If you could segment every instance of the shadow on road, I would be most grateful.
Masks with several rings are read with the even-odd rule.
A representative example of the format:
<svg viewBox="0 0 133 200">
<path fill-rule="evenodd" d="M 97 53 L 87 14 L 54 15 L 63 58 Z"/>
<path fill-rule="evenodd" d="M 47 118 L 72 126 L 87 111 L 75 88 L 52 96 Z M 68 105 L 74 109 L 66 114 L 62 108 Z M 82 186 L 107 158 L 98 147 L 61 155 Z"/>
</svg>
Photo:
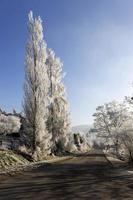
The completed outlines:
<svg viewBox="0 0 133 200">
<path fill-rule="evenodd" d="M 0 187 L 0 200 L 7 200 L 12 199 L 18 200 L 22 199 L 29 200 L 39 200 L 54 199 L 52 200 L 61 199 L 65 199 L 69 200 L 73 199 L 78 200 L 78 199 L 97 200 L 116 200 L 114 199 L 120 200 L 133 199 L 133 175 L 128 174 L 124 175 L 123 173 L 123 169 L 116 169 L 109 165 L 103 155 L 78 155 L 71 159 L 63 162 L 57 163 L 41 166 L 36 169 L 8 178 L 1 182 Z"/>
</svg>

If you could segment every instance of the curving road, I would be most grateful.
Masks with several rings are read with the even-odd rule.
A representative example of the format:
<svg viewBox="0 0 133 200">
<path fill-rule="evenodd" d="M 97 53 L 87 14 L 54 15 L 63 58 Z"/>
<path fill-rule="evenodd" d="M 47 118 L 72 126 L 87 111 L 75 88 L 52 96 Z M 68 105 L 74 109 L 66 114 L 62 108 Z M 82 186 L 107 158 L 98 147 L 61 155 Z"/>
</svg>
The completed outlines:
<svg viewBox="0 0 133 200">
<path fill-rule="evenodd" d="M 133 173 L 123 173 L 124 169 L 115 168 L 110 164 L 106 158 L 103 153 L 98 153 L 94 152 L 88 155 L 78 155 L 70 159 L 56 163 L 41 166 L 36 169 L 16 175 L 12 177 L 8 177 L 0 181 L 0 200 L 45 200 L 50 199 L 57 200 L 79 200 L 83 199 L 90 200 L 128 200 L 133 199 Z"/>
</svg>

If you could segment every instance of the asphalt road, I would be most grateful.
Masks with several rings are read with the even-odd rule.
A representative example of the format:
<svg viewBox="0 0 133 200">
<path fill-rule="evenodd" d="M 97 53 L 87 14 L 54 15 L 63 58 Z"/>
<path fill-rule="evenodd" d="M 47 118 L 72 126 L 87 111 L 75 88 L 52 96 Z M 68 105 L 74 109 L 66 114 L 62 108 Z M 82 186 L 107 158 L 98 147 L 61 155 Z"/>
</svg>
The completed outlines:
<svg viewBox="0 0 133 200">
<path fill-rule="evenodd" d="M 90 200 L 133 200 L 133 173 L 129 172 L 122 168 L 116 168 L 111 165 L 106 158 L 103 153 L 92 153 L 88 155 L 79 155 L 67 160 L 42 166 L 31 170 L 27 172 L 3 179 L 4 180 L 0 179 L 0 200 L 45 200 L 50 199 L 57 200 L 79 200 L 83 199 Z"/>
</svg>

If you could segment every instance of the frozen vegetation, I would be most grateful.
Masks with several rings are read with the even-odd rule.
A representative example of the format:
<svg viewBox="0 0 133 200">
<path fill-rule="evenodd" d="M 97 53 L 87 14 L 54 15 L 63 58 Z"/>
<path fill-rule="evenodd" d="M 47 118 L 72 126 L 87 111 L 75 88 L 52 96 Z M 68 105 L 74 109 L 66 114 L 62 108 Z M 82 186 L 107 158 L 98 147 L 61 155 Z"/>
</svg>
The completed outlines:
<svg viewBox="0 0 133 200">
<path fill-rule="evenodd" d="M 25 63 L 24 97 L 23 102 L 23 109 L 21 113 L 17 113 L 14 109 L 14 113 L 7 113 L 1 110 L 0 113 L 0 148 L 2 151 L 3 159 L 5 158 L 5 162 L 3 160 L 2 163 L 14 163 L 16 162 L 8 162 L 8 157 L 12 154 L 5 153 L 4 155 L 3 150 L 12 150 L 20 154 L 26 158 L 30 158 L 31 161 L 37 161 L 46 159 L 47 156 L 64 155 L 70 153 L 87 152 L 90 148 L 84 136 L 76 135 L 71 134 L 71 128 L 70 115 L 69 104 L 67 100 L 67 95 L 65 87 L 63 81 L 65 74 L 63 71 L 63 65 L 59 57 L 57 57 L 55 53 L 52 49 L 48 48 L 47 44 L 44 38 L 43 32 L 42 21 L 40 17 L 34 17 L 31 10 L 28 16 L 28 41 L 26 46 Z M 11 159 L 13 158 L 11 155 Z"/>
<path fill-rule="evenodd" d="M 7 113 L 1 110 L 0 111 L 0 150 L 12 150 L 20 154 L 31 161 L 38 161 L 46 159 L 48 156 L 67 155 L 71 153 L 85 153 L 93 149 L 101 149 L 106 153 L 123 160 L 127 161 L 131 163 L 133 160 L 133 150 L 132 146 L 133 142 L 133 127 L 132 123 L 133 119 L 133 101 L 131 97 L 126 97 L 123 102 L 113 101 L 97 107 L 96 111 L 93 115 L 94 119 L 92 126 L 87 125 L 85 126 L 79 126 L 71 128 L 70 111 L 67 99 L 67 94 L 64 83 L 64 78 L 65 74 L 63 69 L 63 65 L 59 57 L 57 57 L 54 51 L 47 46 L 43 33 L 42 21 L 40 17 L 34 17 L 31 10 L 28 16 L 28 39 L 26 47 L 25 60 L 25 71 L 24 90 L 23 109 L 21 113 L 14 112 L 12 113 Z M 7 155 L 4 153 L 3 157 Z"/>
</svg>

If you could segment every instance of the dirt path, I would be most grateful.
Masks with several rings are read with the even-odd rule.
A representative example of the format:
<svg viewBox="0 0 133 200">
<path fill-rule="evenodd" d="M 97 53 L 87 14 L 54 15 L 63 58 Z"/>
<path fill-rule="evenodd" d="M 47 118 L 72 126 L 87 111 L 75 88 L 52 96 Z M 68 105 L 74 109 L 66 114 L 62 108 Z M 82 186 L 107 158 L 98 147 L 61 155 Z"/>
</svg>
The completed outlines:
<svg viewBox="0 0 133 200">
<path fill-rule="evenodd" d="M 107 160 L 103 154 L 99 153 L 92 153 L 89 155 L 79 155 L 72 158 L 68 160 L 42 166 L 27 172 L 23 172 L 23 174 L 19 174 L 12 177 L 8 177 L 0 182 L 0 200 L 44 200 L 51 199 L 56 200 L 56 199 L 76 200 L 80 199 L 93 200 L 128 200 L 133 199 L 133 174 L 123 169 L 114 168 Z"/>
</svg>

